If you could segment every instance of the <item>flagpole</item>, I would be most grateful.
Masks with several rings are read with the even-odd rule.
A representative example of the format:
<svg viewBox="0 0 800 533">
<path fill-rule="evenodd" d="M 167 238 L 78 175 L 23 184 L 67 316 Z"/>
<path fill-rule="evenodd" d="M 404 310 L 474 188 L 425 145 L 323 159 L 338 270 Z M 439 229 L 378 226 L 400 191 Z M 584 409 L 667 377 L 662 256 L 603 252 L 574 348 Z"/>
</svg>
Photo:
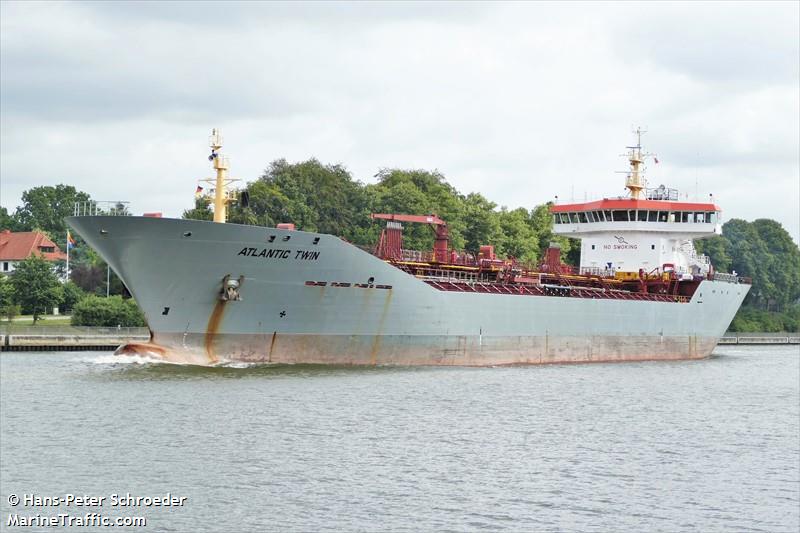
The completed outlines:
<svg viewBox="0 0 800 533">
<path fill-rule="evenodd" d="M 66 265 L 66 281 L 70 280 L 69 264 L 70 254 L 70 239 L 69 230 L 67 230 L 66 241 L 67 254 Z"/>
</svg>

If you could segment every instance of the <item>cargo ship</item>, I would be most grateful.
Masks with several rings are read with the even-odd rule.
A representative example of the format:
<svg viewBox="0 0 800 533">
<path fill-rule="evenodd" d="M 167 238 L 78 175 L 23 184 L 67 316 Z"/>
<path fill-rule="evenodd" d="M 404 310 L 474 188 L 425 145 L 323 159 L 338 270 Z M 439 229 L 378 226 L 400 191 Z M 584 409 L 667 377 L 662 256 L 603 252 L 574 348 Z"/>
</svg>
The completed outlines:
<svg viewBox="0 0 800 533">
<path fill-rule="evenodd" d="M 489 243 L 473 254 L 451 249 L 446 221 L 433 214 L 374 213 L 372 218 L 385 226 L 374 249 L 362 249 L 334 235 L 305 231 L 287 223 L 273 228 L 226 223 L 226 205 L 233 199 L 228 158 L 221 154 L 222 140 L 216 129 L 209 140 L 213 167 L 214 221 L 172 219 L 100 210 L 96 204 L 79 204 L 67 221 L 115 270 L 143 310 L 151 331 L 150 342 L 120 346 L 116 353 L 145 355 L 171 362 L 206 365 L 234 362 L 363 365 L 497 365 L 699 359 L 709 356 L 749 291 L 750 279 L 714 271 L 708 258 L 696 252 L 692 240 L 721 233 L 720 209 L 711 201 L 704 203 L 680 201 L 676 189 L 646 187 L 640 131 L 636 145 L 628 147 L 627 196 L 551 206 L 554 234 L 581 239 L 580 260 L 576 267 L 563 263 L 558 245 L 552 244 L 539 264 L 529 265 L 497 256 Z M 403 247 L 403 224 L 427 224 L 435 235 L 433 250 L 415 251 Z"/>
</svg>

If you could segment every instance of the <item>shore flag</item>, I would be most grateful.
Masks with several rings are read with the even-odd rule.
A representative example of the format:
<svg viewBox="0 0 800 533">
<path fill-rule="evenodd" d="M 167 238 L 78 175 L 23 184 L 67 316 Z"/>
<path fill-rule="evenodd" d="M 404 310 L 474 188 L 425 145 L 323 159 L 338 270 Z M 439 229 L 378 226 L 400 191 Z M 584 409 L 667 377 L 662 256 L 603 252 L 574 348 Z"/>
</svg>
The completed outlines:
<svg viewBox="0 0 800 533">
<path fill-rule="evenodd" d="M 655 158 L 654 156 L 654 160 L 655 164 L 658 164 L 659 162 L 656 156 Z"/>
<path fill-rule="evenodd" d="M 204 188 L 198 185 L 195 192 L 195 196 L 198 196 L 202 193 L 203 189 Z"/>
<path fill-rule="evenodd" d="M 67 249 L 69 250 L 75 247 L 76 245 L 76 241 L 72 238 L 71 234 L 68 229 L 67 234 Z"/>
</svg>

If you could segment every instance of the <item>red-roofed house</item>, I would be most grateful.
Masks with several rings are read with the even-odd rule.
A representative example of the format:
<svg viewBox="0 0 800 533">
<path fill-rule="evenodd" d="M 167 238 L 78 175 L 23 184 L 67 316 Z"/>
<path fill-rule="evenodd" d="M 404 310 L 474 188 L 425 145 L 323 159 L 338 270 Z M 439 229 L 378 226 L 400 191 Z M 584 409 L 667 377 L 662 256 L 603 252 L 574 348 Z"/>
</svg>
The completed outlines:
<svg viewBox="0 0 800 533">
<path fill-rule="evenodd" d="M 26 259 L 34 254 L 43 256 L 46 260 L 54 262 L 66 259 L 66 254 L 59 249 L 57 245 L 42 232 L 13 232 L 4 229 L 0 234 L 0 273 L 9 273 L 14 271 L 16 263 Z"/>
</svg>

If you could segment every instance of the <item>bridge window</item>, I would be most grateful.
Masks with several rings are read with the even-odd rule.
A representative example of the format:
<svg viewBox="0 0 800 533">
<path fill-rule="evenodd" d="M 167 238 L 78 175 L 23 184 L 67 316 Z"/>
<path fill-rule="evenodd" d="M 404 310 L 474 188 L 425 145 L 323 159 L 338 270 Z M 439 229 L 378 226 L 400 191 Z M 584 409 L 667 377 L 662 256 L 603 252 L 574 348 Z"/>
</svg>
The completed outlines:
<svg viewBox="0 0 800 533">
<path fill-rule="evenodd" d="M 646 222 L 647 221 L 648 211 L 646 210 L 639 210 L 638 213 L 637 220 L 640 221 Z"/>
<path fill-rule="evenodd" d="M 560 213 L 561 223 L 566 224 L 568 224 L 570 221 L 568 213 Z"/>
<path fill-rule="evenodd" d="M 560 215 L 558 214 L 554 214 L 553 217 L 553 223 L 556 224 L 560 224 Z"/>
<path fill-rule="evenodd" d="M 635 221 L 636 219 L 636 211 L 634 210 L 629 210 L 628 212 L 629 216 L 628 220 L 631 221 Z"/>
<path fill-rule="evenodd" d="M 568 213 L 569 221 L 570 223 L 574 223 L 573 224 L 578 222 L 577 215 L 576 213 Z"/>
<path fill-rule="evenodd" d="M 596 214 L 598 221 L 605 222 L 606 220 L 603 211 L 597 211 Z"/>
<path fill-rule="evenodd" d="M 611 221 L 613 220 L 612 215 L 612 211 L 608 210 L 605 210 L 604 213 L 606 221 Z"/>
<path fill-rule="evenodd" d="M 656 211 L 652 211 L 652 210 L 648 212 L 648 221 L 651 222 L 656 222 L 658 217 L 658 212 Z"/>
<path fill-rule="evenodd" d="M 586 214 L 585 212 L 579 212 L 578 214 L 579 218 L 579 221 L 582 223 L 587 223 L 587 219 Z"/>
<path fill-rule="evenodd" d="M 613 219 L 615 222 L 618 221 L 627 221 L 629 220 L 628 215 L 628 211 L 614 211 L 613 214 Z"/>
<path fill-rule="evenodd" d="M 696 212 L 695 215 L 695 220 L 693 220 L 697 223 L 703 223 L 704 221 L 704 213 L 700 212 Z"/>
<path fill-rule="evenodd" d="M 710 212 L 705 212 L 704 215 L 705 223 L 711 223 L 712 219 L 711 217 L 712 213 Z"/>
<path fill-rule="evenodd" d="M 681 212 L 681 222 L 684 223 L 688 223 L 690 220 L 690 213 L 686 212 Z"/>
<path fill-rule="evenodd" d="M 669 222 L 680 222 L 680 213 L 678 212 L 670 212 L 669 217 Z"/>
<path fill-rule="evenodd" d="M 668 212 L 664 211 L 659 211 L 658 214 L 658 222 L 666 222 L 669 220 L 668 216 Z"/>
</svg>

